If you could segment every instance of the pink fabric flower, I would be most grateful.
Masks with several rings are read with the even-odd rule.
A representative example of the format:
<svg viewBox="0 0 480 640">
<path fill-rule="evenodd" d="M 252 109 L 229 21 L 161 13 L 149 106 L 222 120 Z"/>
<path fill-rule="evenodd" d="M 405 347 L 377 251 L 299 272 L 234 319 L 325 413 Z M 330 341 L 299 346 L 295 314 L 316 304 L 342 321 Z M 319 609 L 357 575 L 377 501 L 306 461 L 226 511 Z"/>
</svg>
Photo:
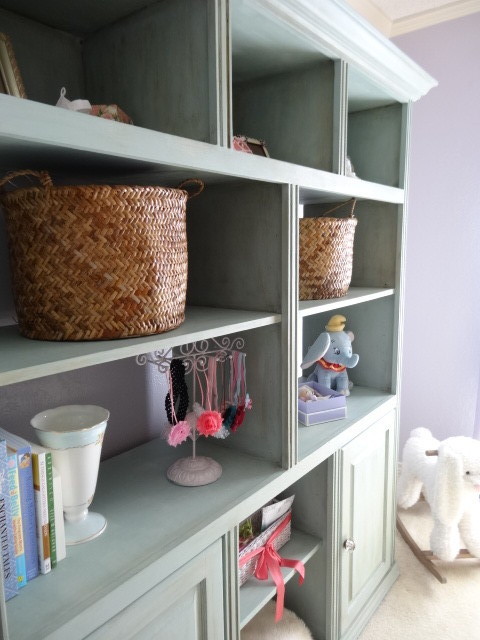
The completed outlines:
<svg viewBox="0 0 480 640">
<path fill-rule="evenodd" d="M 108 120 L 112 120 L 129 124 L 132 124 L 132 121 L 128 115 L 117 105 L 113 104 L 114 105 L 92 105 L 90 112 L 90 115 L 101 117 Z"/>
<path fill-rule="evenodd" d="M 190 434 L 190 425 L 185 421 L 180 421 L 172 427 L 168 435 L 167 440 L 168 444 L 175 447 L 183 442 L 187 439 Z"/>
<path fill-rule="evenodd" d="M 232 145 L 233 149 L 247 153 L 251 154 L 253 153 L 246 141 L 244 136 L 234 136 L 232 141 Z"/>
<path fill-rule="evenodd" d="M 220 413 L 216 411 L 205 411 L 197 418 L 197 429 L 199 433 L 205 436 L 213 435 L 219 431 L 222 427 L 222 417 Z"/>
</svg>

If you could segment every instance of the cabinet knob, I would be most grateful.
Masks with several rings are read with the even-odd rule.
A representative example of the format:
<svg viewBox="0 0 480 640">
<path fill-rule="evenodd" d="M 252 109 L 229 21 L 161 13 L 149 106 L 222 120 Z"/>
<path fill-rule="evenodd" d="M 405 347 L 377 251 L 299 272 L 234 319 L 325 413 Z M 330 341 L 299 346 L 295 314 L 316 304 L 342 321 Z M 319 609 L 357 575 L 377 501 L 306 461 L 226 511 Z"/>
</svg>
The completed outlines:
<svg viewBox="0 0 480 640">
<path fill-rule="evenodd" d="M 350 539 L 346 539 L 343 544 L 344 548 L 348 551 L 354 551 L 356 546 L 354 540 Z"/>
</svg>

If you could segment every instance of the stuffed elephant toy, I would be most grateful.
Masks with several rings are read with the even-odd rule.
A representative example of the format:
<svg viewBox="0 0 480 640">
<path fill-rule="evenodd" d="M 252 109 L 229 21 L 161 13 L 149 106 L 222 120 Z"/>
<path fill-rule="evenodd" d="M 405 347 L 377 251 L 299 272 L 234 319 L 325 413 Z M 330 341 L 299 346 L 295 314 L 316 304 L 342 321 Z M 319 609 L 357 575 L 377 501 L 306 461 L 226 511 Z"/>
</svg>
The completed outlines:
<svg viewBox="0 0 480 640">
<path fill-rule="evenodd" d="M 321 333 L 314 343 L 309 349 L 301 365 L 302 369 L 306 369 L 316 362 L 316 367 L 308 379 L 334 390 L 346 396 L 350 395 L 350 387 L 347 369 L 355 367 L 359 360 L 359 354 L 353 354 L 351 344 L 355 335 L 350 331 L 344 332 L 346 318 L 341 315 L 334 315 L 329 321 L 325 328 L 325 332 Z"/>
<path fill-rule="evenodd" d="M 480 557 L 480 441 L 464 436 L 451 437 L 440 442 L 434 438 L 429 430 L 424 428 L 417 428 L 412 431 L 404 447 L 401 472 L 398 483 L 397 504 L 406 510 L 417 502 L 422 492 L 431 509 L 434 523 L 430 538 L 431 551 L 441 560 L 448 561 L 454 560 L 460 549 L 460 537 L 472 556 Z M 426 455 L 426 451 L 438 452 L 438 455 Z"/>
</svg>

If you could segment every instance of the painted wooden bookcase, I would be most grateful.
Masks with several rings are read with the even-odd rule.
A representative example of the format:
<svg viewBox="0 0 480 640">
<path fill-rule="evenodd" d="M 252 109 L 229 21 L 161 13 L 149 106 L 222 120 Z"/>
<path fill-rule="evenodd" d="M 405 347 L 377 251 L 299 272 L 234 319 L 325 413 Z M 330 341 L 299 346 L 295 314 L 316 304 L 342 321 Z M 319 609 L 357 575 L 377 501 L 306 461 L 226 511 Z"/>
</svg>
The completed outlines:
<svg viewBox="0 0 480 640">
<path fill-rule="evenodd" d="M 123 361 L 152 351 L 224 336 L 242 336 L 246 344 L 249 389 L 255 407 L 233 439 L 199 442 L 199 449 L 221 463 L 224 475 L 214 484 L 193 489 L 172 485 L 164 472 L 180 453 L 156 438 L 102 462 L 94 505 L 109 520 L 106 532 L 95 541 L 74 547 L 52 573 L 32 581 L 21 594 L 1 607 L 3 638 L 15 640 L 102 638 L 239 639 L 242 627 L 276 594 L 272 583 L 251 580 L 238 589 L 237 547 L 239 523 L 275 496 L 295 494 L 292 536 L 281 554 L 305 561 L 306 578 L 302 587 L 286 568 L 286 605 L 302 616 L 317 640 L 355 638 L 397 577 L 394 555 L 394 496 L 401 342 L 407 151 L 410 104 L 431 89 L 436 82 L 339 0 L 128 0 L 116 1 L 0 0 L 0 30 L 10 36 L 26 87 L 27 100 L 0 94 L 0 163 L 2 171 L 23 168 L 48 169 L 58 183 L 101 182 L 174 186 L 191 175 L 205 180 L 205 192 L 189 204 L 187 219 L 189 246 L 188 302 L 185 323 L 162 335 L 106 342 L 54 343 L 22 339 L 15 326 L 0 327 L 0 415 L 13 385 L 19 394 L 48 376 L 68 376 L 73 370 Z M 354 346 L 361 360 L 350 376 L 354 383 L 345 419 L 307 427 L 298 424 L 296 390 L 301 357 L 334 312 L 344 314 L 356 336 Z M 352 286 L 345 298 L 298 302 L 298 217 L 314 216 L 352 197 L 358 198 Z M 63 85 L 71 98 L 88 97 L 93 104 L 117 103 L 134 119 L 134 127 L 53 107 Z M 230 148 L 233 133 L 265 140 L 270 158 L 244 154 Z M 346 157 L 350 157 L 358 177 L 346 176 Z"/>
</svg>

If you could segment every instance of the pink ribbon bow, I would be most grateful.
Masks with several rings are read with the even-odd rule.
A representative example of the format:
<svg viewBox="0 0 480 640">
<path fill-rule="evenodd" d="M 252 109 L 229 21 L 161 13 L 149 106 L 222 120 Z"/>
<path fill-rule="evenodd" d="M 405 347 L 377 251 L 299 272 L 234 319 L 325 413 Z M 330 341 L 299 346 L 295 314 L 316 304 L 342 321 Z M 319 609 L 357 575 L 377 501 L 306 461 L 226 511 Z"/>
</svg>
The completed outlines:
<svg viewBox="0 0 480 640">
<path fill-rule="evenodd" d="M 254 574 L 259 580 L 267 580 L 270 573 L 276 587 L 277 598 L 275 622 L 279 621 L 283 616 L 285 588 L 283 576 L 279 567 L 290 567 L 295 569 L 299 574 L 299 584 L 303 584 L 305 573 L 305 568 L 303 562 L 292 559 L 282 558 L 273 547 L 273 542 L 291 520 L 291 512 L 277 528 L 267 541 L 265 545 L 246 554 L 240 560 L 239 564 L 242 566 L 252 558 L 260 554 L 260 556 L 257 562 Z"/>
</svg>

